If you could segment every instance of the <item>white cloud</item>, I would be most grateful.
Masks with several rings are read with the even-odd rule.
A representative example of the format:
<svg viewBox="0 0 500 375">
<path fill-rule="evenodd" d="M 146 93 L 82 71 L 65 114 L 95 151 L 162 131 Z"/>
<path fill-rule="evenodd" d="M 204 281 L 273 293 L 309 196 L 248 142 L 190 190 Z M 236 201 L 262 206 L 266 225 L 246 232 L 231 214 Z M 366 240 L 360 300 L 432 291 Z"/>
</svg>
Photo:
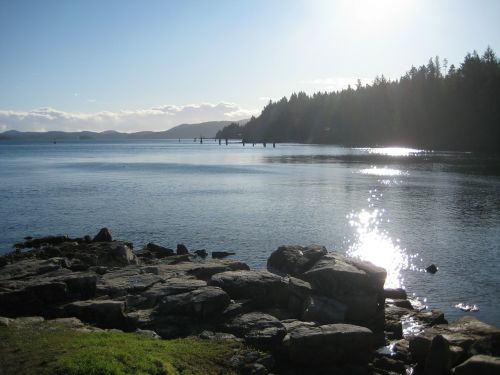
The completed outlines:
<svg viewBox="0 0 500 375">
<path fill-rule="evenodd" d="M 353 88 L 356 86 L 358 78 L 346 77 L 327 77 L 325 78 L 318 78 L 309 80 L 305 80 L 300 83 L 304 84 L 309 85 L 315 89 L 330 91 L 339 91 L 345 89 L 347 89 L 349 85 Z M 373 79 L 361 77 L 359 79 L 363 85 L 370 84 L 373 82 Z"/>
<path fill-rule="evenodd" d="M 231 120 L 240 120 L 258 114 L 259 110 L 247 110 L 233 103 L 222 102 L 217 104 L 205 103 L 180 106 L 170 105 L 158 106 L 146 109 L 114 111 L 104 111 L 92 113 L 74 112 L 67 112 L 48 107 L 40 108 L 25 112 L 17 111 L 0 110 L 0 129 L 5 130 L 32 131 L 48 131 L 52 130 L 75 131 L 85 130 L 100 131 L 111 129 L 126 132 L 146 130 L 166 130 L 174 126 L 184 123 L 195 123 L 208 121 Z"/>
</svg>

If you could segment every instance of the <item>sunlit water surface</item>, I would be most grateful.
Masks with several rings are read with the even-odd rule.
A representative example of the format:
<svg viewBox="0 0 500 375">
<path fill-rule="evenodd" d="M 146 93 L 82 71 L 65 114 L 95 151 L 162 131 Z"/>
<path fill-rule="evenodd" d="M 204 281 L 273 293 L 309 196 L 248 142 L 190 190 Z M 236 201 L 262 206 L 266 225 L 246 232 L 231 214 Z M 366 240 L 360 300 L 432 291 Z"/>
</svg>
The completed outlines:
<svg viewBox="0 0 500 375">
<path fill-rule="evenodd" d="M 442 153 L 395 147 L 353 149 L 329 146 L 278 144 L 276 148 L 236 144 L 225 146 L 205 141 L 202 145 L 190 142 L 140 141 L 125 143 L 88 142 L 47 144 L 0 142 L 0 248 L 4 253 L 23 237 L 63 233 L 73 236 L 94 233 L 102 226 L 110 226 L 115 237 L 131 240 L 138 249 L 150 241 L 173 247 L 182 241 L 191 249 L 234 250 L 239 258 L 254 267 L 264 267 L 268 255 L 280 245 L 320 243 L 330 249 L 370 261 L 388 269 L 387 287 L 404 287 L 425 305 L 444 310 L 450 321 L 464 314 L 460 307 L 480 310 L 468 313 L 500 326 L 500 267 L 497 262 L 500 252 L 500 160 L 496 157 L 463 153 Z M 435 275 L 425 273 L 424 268 L 434 262 L 440 269 Z"/>
</svg>

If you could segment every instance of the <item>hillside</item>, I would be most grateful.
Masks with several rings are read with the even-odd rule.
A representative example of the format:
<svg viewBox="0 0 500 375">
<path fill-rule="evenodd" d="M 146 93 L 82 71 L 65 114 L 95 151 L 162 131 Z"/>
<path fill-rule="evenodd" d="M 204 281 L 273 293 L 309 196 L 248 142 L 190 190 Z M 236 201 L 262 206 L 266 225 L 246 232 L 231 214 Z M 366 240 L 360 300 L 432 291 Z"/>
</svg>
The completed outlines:
<svg viewBox="0 0 500 375">
<path fill-rule="evenodd" d="M 21 132 L 14 130 L 7 131 L 0 134 L 0 141 L 10 140 L 13 141 L 45 141 L 49 142 L 56 141 L 102 140 L 123 140 L 170 139 L 202 137 L 207 138 L 214 138 L 218 131 L 232 123 L 229 121 L 213 121 L 193 124 L 182 124 L 165 131 L 154 132 L 152 131 L 146 131 L 131 133 L 123 133 L 113 130 L 109 130 L 101 132 L 93 132 L 89 131 L 73 132 L 54 131 L 44 132 Z M 239 124 L 244 124 L 247 120 L 238 121 Z"/>
</svg>

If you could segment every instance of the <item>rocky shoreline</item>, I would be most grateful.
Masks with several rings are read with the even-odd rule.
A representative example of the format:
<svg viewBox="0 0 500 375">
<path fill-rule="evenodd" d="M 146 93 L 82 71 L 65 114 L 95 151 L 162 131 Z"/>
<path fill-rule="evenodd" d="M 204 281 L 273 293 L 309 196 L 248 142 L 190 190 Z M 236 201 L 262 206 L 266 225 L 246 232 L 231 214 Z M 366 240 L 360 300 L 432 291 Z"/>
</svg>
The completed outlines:
<svg viewBox="0 0 500 375">
<path fill-rule="evenodd" d="M 209 340 L 238 340 L 258 350 L 248 355 L 236 355 L 228 359 L 232 367 L 243 373 L 260 374 L 316 374 L 320 373 L 371 374 L 500 374 L 500 330 L 469 316 L 449 324 L 441 311 L 418 309 L 401 289 L 383 289 L 387 271 L 370 263 L 348 258 L 319 246 L 282 246 L 273 252 L 267 261 L 267 270 L 252 270 L 244 263 L 223 258 L 232 253 L 216 252 L 209 259 L 206 250 L 190 251 L 180 243 L 175 251 L 152 243 L 136 252 L 130 242 L 113 240 L 110 231 L 104 228 L 96 236 L 71 239 L 66 236 L 52 236 L 28 240 L 15 245 L 16 250 L 0 257 L 0 326 L 16 325 L 28 321 L 42 323 L 46 320 L 65 322 L 80 330 L 118 329 L 127 332 L 137 332 L 164 339 L 194 336 Z"/>
</svg>

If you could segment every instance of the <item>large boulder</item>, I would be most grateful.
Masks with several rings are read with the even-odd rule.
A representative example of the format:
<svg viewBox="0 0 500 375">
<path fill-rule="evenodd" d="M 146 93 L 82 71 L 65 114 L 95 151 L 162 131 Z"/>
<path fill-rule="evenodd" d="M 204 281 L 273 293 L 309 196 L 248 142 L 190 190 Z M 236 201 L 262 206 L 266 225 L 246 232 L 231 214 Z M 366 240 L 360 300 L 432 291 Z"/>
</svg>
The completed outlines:
<svg viewBox="0 0 500 375">
<path fill-rule="evenodd" d="M 169 315 L 182 315 L 191 316 L 199 318 L 204 318 L 213 316 L 222 313 L 230 303 L 230 298 L 223 290 L 217 287 L 210 286 L 206 286 L 184 293 L 176 294 L 164 297 L 161 301 L 158 310 L 160 314 Z"/>
<path fill-rule="evenodd" d="M 303 306 L 301 319 L 305 321 L 314 321 L 322 324 L 337 323 L 343 323 L 345 320 L 345 315 L 347 308 L 347 306 L 336 300 L 331 298 L 319 296 L 309 296 Z"/>
<path fill-rule="evenodd" d="M 41 315 L 48 305 L 63 302 L 67 300 L 69 296 L 67 284 L 63 281 L 57 281 L 48 279 L 48 280 L 17 282 L 8 285 L 13 289 L 0 292 L 0 314 L 8 316 L 37 315 Z"/>
<path fill-rule="evenodd" d="M 500 329 L 480 321 L 473 317 L 467 316 L 449 324 L 441 324 L 425 329 L 419 334 L 409 338 L 409 348 L 413 359 L 422 365 L 425 365 L 430 352 L 433 340 L 436 336 L 440 335 L 449 343 L 450 347 L 459 347 L 463 351 L 465 358 L 475 354 L 483 354 L 487 355 L 500 356 Z M 456 362 L 451 364 L 453 367 L 459 363 Z M 456 358 L 457 361 L 462 358 Z"/>
<path fill-rule="evenodd" d="M 290 362 L 311 367 L 318 367 L 328 365 L 343 365 L 347 364 L 364 365 L 368 364 L 373 359 L 373 334 L 368 328 L 345 324 L 333 324 L 316 326 L 302 323 L 294 325 L 288 324 L 288 333 L 284 341 L 284 352 L 287 356 Z"/>
<path fill-rule="evenodd" d="M 236 317 L 224 326 L 225 330 L 239 337 L 244 338 L 247 343 L 253 346 L 263 349 L 275 349 L 282 341 L 286 334 L 286 330 L 283 325 L 278 319 L 271 315 L 259 312 L 253 312 L 251 313 L 243 314 Z"/>
<path fill-rule="evenodd" d="M 379 312 L 383 310 L 385 297 L 383 288 L 387 274 L 385 270 L 368 262 L 345 257 L 333 252 L 328 253 L 324 247 L 314 245 L 309 247 L 293 246 L 282 246 L 272 253 L 267 264 L 268 270 L 281 275 L 288 274 L 309 282 L 312 287 L 314 294 L 330 298 L 346 306 L 345 318 L 347 322 L 371 327 L 370 322 L 379 315 Z M 384 322 L 376 324 L 381 330 Z"/>
<path fill-rule="evenodd" d="M 106 296 L 115 297 L 124 296 L 130 293 L 138 293 L 148 289 L 154 285 L 163 281 L 163 278 L 157 275 L 150 273 L 142 272 L 141 268 L 137 266 L 129 266 L 113 270 L 110 272 L 106 272 L 99 280 L 97 284 L 97 294 L 100 296 Z"/>
<path fill-rule="evenodd" d="M 94 298 L 97 278 L 95 274 L 82 272 L 72 272 L 68 269 L 60 266 L 60 262 L 51 259 L 47 261 L 41 260 L 25 260 L 17 263 L 21 270 L 21 279 L 16 278 L 13 274 L 8 273 L 12 278 L 5 280 L 0 280 L 0 312 L 10 316 L 25 315 L 50 315 L 51 306 L 72 300 Z M 12 267 L 9 272 L 13 271 L 17 267 Z M 42 271 L 46 266 L 48 270 Z"/>
<path fill-rule="evenodd" d="M 221 288 L 229 294 L 231 298 L 236 300 L 243 299 L 250 299 L 255 306 L 271 306 L 275 304 L 286 304 L 288 301 L 287 284 L 283 278 L 279 276 L 266 271 L 229 271 L 214 275 L 208 283 Z"/>
<path fill-rule="evenodd" d="M 114 328 L 121 329 L 126 328 L 127 324 L 126 318 L 124 313 L 125 309 L 125 304 L 123 301 L 109 300 L 89 300 L 85 301 L 78 301 L 67 304 L 64 308 L 66 315 L 71 317 L 75 317 L 85 322 L 94 324 L 101 328 Z"/>
<path fill-rule="evenodd" d="M 371 319 L 379 311 L 383 309 L 384 294 L 383 293 L 383 285 L 386 273 L 383 269 L 370 264 L 366 262 L 357 262 L 335 254 L 331 253 L 317 262 L 313 267 L 302 275 L 302 278 L 310 282 L 314 290 L 323 295 L 333 298 L 347 306 L 346 315 L 346 321 L 358 324 L 362 324 Z"/>
<path fill-rule="evenodd" d="M 305 247 L 299 246 L 280 246 L 277 250 L 272 253 L 267 262 L 267 267 L 269 271 L 278 274 L 299 277 L 313 266 L 320 259 L 328 253 L 324 246 L 314 245 Z"/>
<path fill-rule="evenodd" d="M 496 375 L 500 374 L 500 357 L 495 357 L 484 355 L 475 355 L 470 358 L 466 361 L 453 369 L 453 375 Z"/>
<path fill-rule="evenodd" d="M 192 278 L 182 277 L 177 278 L 172 278 L 164 280 L 161 282 L 157 283 L 140 293 L 129 295 L 127 297 L 127 306 L 131 308 L 152 308 L 159 304 L 162 299 L 167 296 L 190 292 L 207 285 L 205 281 Z"/>
</svg>

